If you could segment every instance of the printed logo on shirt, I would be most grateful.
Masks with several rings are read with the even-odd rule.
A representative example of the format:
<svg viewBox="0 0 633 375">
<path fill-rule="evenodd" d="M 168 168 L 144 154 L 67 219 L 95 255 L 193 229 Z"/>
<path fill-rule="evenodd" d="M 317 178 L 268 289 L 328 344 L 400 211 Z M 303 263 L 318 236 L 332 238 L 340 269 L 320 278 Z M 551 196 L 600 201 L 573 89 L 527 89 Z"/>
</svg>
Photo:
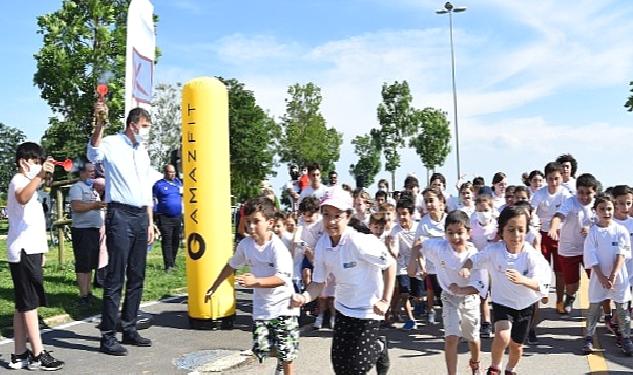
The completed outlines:
<svg viewBox="0 0 633 375">
<path fill-rule="evenodd" d="M 343 265 L 344 269 L 352 268 L 357 266 L 357 263 L 353 261 L 349 262 L 344 262 Z"/>
<path fill-rule="evenodd" d="M 612 246 L 617 247 L 618 246 L 618 242 L 617 241 L 613 241 L 611 244 Z"/>
<path fill-rule="evenodd" d="M 442 267 L 446 267 L 446 264 L 444 260 L 441 260 L 440 262 L 440 266 Z"/>
<path fill-rule="evenodd" d="M 274 267 L 274 263 L 271 262 L 267 264 L 271 267 Z"/>
</svg>

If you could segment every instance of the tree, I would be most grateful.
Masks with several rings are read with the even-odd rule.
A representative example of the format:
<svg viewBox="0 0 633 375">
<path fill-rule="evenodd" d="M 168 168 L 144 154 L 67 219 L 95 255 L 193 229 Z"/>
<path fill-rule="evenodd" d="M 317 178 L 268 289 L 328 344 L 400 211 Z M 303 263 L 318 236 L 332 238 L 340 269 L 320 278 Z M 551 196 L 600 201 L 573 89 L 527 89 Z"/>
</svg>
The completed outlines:
<svg viewBox="0 0 633 375">
<path fill-rule="evenodd" d="M 255 196 L 259 193 L 260 182 L 268 175 L 274 175 L 275 157 L 278 146 L 277 141 L 281 135 L 280 126 L 260 107 L 256 104 L 256 100 L 252 91 L 246 89 L 244 85 L 235 79 L 220 79 L 227 87 L 229 95 L 230 160 L 231 168 L 231 192 L 239 202 Z"/>
<path fill-rule="evenodd" d="M 57 117 L 49 118 L 49 127 L 42 140 L 43 145 L 56 157 L 66 157 L 75 158 L 85 154 L 85 144 L 92 131 L 92 115 L 95 98 L 95 88 L 99 80 L 106 74 L 110 77 L 108 82 L 109 90 L 108 99 L 110 127 L 105 131 L 110 134 L 121 128 L 121 120 L 124 116 L 124 89 L 127 11 L 130 0 L 92 0 L 88 1 L 64 0 L 61 9 L 55 12 L 37 17 L 38 33 L 43 35 L 43 46 L 35 55 L 37 70 L 34 76 L 34 83 L 41 91 L 41 97 L 46 100 Z"/>
<path fill-rule="evenodd" d="M 170 152 L 179 148 L 181 143 L 181 83 L 173 84 L 158 84 L 155 89 L 152 105 L 152 124 L 148 146 L 148 152 L 153 166 L 158 170 L 162 170 L 162 167 L 170 162 Z"/>
<path fill-rule="evenodd" d="M 0 192 L 3 197 L 5 197 L 8 189 L 9 183 L 16 171 L 15 157 L 15 153 L 18 145 L 25 141 L 26 137 L 24 133 L 19 129 L 6 125 L 0 122 Z"/>
<path fill-rule="evenodd" d="M 370 133 L 379 147 L 379 149 L 383 151 L 385 159 L 385 170 L 391 173 L 392 179 L 392 186 L 395 186 L 395 172 L 400 165 L 400 156 L 398 152 L 400 148 L 407 146 L 407 139 L 415 133 L 416 126 L 412 121 L 413 110 L 410 105 L 412 98 L 407 81 L 400 83 L 397 81 L 390 85 L 384 83 L 381 91 L 383 102 L 378 105 L 377 114 L 381 129 L 372 129 Z"/>
<path fill-rule="evenodd" d="M 626 107 L 629 112 L 633 112 L 633 85 L 633 81 L 631 81 L 630 84 L 632 87 L 630 91 L 632 94 L 632 95 L 630 95 L 627 101 L 624 106 Z"/>
<path fill-rule="evenodd" d="M 337 132 L 334 128 L 327 128 L 325 119 L 320 112 L 320 106 L 322 99 L 320 88 L 311 82 L 305 85 L 295 84 L 289 87 L 287 92 L 289 96 L 286 100 L 286 113 L 282 118 L 283 135 L 279 151 L 282 162 L 292 163 L 300 166 L 304 166 L 310 163 L 319 163 L 324 174 L 334 169 L 334 163 L 340 158 L 340 147 L 342 143 L 342 133 Z"/>
<path fill-rule="evenodd" d="M 381 169 L 380 152 L 374 138 L 370 135 L 362 135 L 354 138 L 351 142 L 354 146 L 355 152 L 359 159 L 356 164 L 351 164 L 349 172 L 356 180 L 358 185 L 367 186 L 372 184 L 376 176 Z"/>
<path fill-rule="evenodd" d="M 415 149 L 427 171 L 432 170 L 439 166 L 443 165 L 451 149 L 450 144 L 451 134 L 449 126 L 449 122 L 446 117 L 446 112 L 437 109 L 429 108 L 422 110 L 414 110 L 414 123 L 419 124 L 419 133 L 411 138 L 409 145 Z"/>
</svg>

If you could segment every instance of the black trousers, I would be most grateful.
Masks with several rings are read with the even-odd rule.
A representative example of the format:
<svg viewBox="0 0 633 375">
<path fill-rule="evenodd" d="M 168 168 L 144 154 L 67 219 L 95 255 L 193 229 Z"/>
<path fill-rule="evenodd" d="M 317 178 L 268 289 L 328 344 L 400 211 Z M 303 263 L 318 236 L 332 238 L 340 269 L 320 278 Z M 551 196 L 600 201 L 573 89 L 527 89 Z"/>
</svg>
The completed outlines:
<svg viewBox="0 0 633 375">
<path fill-rule="evenodd" d="M 116 203 L 109 203 L 106 218 L 106 242 L 109 258 L 104 285 L 101 331 L 106 334 L 115 335 L 118 318 L 122 289 L 125 282 L 125 298 L 121 312 L 121 325 L 124 331 L 130 332 L 136 330 L 136 321 L 142 294 L 146 268 L 147 252 L 147 236 L 149 221 L 146 207 L 137 207 Z"/>
<path fill-rule="evenodd" d="M 177 254 L 180 244 L 180 236 L 182 225 L 182 216 L 172 217 L 162 214 L 157 214 L 157 223 L 161 236 L 161 244 L 164 266 L 165 269 L 174 267 Z"/>
</svg>

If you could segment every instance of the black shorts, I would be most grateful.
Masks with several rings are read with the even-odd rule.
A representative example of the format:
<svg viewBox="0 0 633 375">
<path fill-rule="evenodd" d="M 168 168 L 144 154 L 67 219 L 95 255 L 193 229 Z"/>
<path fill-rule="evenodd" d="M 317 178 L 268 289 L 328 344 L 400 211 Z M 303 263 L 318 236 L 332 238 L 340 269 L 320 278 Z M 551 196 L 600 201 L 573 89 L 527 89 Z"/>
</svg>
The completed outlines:
<svg viewBox="0 0 633 375">
<path fill-rule="evenodd" d="M 28 254 L 23 250 L 21 250 L 20 258 L 20 262 L 16 263 L 9 263 L 10 271 L 14 286 L 14 291 L 15 309 L 20 312 L 24 312 L 47 306 L 47 303 L 43 285 L 42 254 Z"/>
<path fill-rule="evenodd" d="M 442 290 L 438 280 L 437 274 L 427 274 L 425 278 L 425 284 L 426 290 L 433 290 L 434 295 L 438 297 L 442 295 Z"/>
<path fill-rule="evenodd" d="M 511 335 L 511 339 L 516 343 L 523 344 L 528 334 L 531 320 L 534 312 L 534 306 L 532 305 L 522 310 L 518 310 L 493 302 L 492 307 L 493 315 L 492 313 L 493 322 L 506 320 L 512 322 Z"/>
<path fill-rule="evenodd" d="M 410 277 L 407 275 L 397 275 L 398 292 L 401 294 L 408 294 L 414 297 L 422 297 L 424 294 L 424 282 L 414 277 Z"/>
<path fill-rule="evenodd" d="M 88 273 L 95 269 L 97 269 L 98 265 L 100 245 L 100 232 L 99 228 L 73 228 L 71 230 L 73 249 L 75 260 L 75 273 Z"/>
</svg>

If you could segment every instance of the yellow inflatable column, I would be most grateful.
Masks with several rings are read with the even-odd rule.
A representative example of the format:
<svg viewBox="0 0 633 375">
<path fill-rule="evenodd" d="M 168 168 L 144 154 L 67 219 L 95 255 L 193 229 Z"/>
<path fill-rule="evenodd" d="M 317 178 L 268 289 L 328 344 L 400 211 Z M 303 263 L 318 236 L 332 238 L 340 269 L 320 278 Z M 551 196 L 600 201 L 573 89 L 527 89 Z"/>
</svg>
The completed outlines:
<svg viewBox="0 0 633 375">
<path fill-rule="evenodd" d="M 188 291 L 188 312 L 192 328 L 212 328 L 217 320 L 222 320 L 224 326 L 231 326 L 235 312 L 234 278 L 230 277 L 220 286 L 209 302 L 205 303 L 204 296 L 207 290 L 233 253 L 231 218 L 229 137 L 228 112 L 228 93 L 226 88 L 218 79 L 209 77 L 199 77 L 184 84 L 182 95 L 182 148 L 184 220 L 187 255 L 186 264 Z"/>
</svg>

